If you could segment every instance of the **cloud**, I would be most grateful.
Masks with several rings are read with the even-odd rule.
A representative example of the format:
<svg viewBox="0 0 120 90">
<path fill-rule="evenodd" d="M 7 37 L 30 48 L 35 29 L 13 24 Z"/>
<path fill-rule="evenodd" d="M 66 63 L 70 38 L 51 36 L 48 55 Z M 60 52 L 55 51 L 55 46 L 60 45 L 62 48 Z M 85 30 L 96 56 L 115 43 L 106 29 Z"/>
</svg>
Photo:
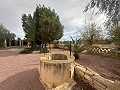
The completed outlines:
<svg viewBox="0 0 120 90">
<path fill-rule="evenodd" d="M 23 13 L 27 14 L 31 13 L 32 15 L 34 11 L 37 4 L 46 5 L 44 6 L 50 7 L 56 11 L 56 12 L 60 17 L 60 19 L 63 26 L 64 24 L 64 35 L 62 39 L 69 39 L 67 38 L 71 35 L 75 37 L 76 34 L 76 37 L 78 33 L 76 33 L 77 29 L 78 26 L 79 28 L 84 27 L 81 25 L 84 25 L 85 21 L 85 20 L 89 18 L 91 14 L 89 13 L 83 13 L 83 11 L 85 8 L 85 7 L 90 0 L 0 0 L 0 13 L 1 11 L 0 18 L 0 23 L 2 23 L 6 28 L 12 32 L 13 32 L 18 36 L 16 37 L 24 38 L 24 34 L 21 23 L 21 18 Z"/>
</svg>

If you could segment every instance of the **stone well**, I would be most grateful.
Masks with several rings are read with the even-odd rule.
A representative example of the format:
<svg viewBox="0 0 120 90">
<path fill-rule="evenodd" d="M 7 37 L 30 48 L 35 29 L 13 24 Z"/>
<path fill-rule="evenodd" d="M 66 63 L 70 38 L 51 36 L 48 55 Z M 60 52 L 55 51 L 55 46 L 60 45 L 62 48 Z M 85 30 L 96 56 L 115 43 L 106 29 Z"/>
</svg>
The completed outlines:
<svg viewBox="0 0 120 90">
<path fill-rule="evenodd" d="M 73 62 L 74 58 L 67 55 L 61 54 L 48 54 L 44 57 L 41 57 L 40 60 L 40 72 L 39 70 L 40 74 L 40 79 L 42 83 L 43 83 L 46 88 L 54 88 L 63 84 L 64 83 L 68 82 L 71 78 L 72 79 L 74 73 L 74 69 Z"/>
</svg>

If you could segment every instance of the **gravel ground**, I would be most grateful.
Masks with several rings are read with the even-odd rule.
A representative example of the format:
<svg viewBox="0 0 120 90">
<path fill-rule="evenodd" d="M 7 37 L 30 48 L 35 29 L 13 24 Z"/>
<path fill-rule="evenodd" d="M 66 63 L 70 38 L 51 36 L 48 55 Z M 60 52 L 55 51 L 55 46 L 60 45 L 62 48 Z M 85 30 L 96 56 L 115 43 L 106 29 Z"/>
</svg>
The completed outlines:
<svg viewBox="0 0 120 90">
<path fill-rule="evenodd" d="M 76 60 L 76 62 L 86 67 L 88 67 L 97 72 L 102 76 L 108 79 L 113 80 L 119 80 L 120 82 L 120 60 L 115 59 L 111 58 L 101 57 L 103 56 L 93 55 L 81 54 L 80 56 L 80 60 Z"/>
<path fill-rule="evenodd" d="M 39 62 L 40 54 L 25 54 L 27 55 L 18 54 L 18 51 L 20 50 L 14 50 L 10 49 L 12 50 L 0 50 L 0 90 L 45 90 L 43 86 L 39 80 L 39 75 L 37 69 L 37 68 L 39 64 Z"/>
<path fill-rule="evenodd" d="M 17 53 L 21 50 L 17 49 L 11 49 L 9 50 L 0 50 L 0 90 L 45 90 L 45 89 L 42 84 L 39 80 L 39 75 L 37 69 L 37 68 L 39 65 L 39 60 L 40 56 L 43 56 L 40 54 L 19 54 Z M 115 80 L 120 80 L 120 60 L 117 60 L 94 55 L 89 55 L 81 54 L 80 56 L 80 60 L 78 60 L 74 61 L 80 64 L 90 68 L 94 70 L 100 74 L 101 75 L 109 79 Z M 69 51 L 57 49 L 53 49 L 52 52 L 69 53 Z M 78 83 L 74 88 L 79 87 L 80 84 Z M 76 88 L 78 89 L 73 89 L 76 90 L 83 90 L 85 89 Z"/>
</svg>

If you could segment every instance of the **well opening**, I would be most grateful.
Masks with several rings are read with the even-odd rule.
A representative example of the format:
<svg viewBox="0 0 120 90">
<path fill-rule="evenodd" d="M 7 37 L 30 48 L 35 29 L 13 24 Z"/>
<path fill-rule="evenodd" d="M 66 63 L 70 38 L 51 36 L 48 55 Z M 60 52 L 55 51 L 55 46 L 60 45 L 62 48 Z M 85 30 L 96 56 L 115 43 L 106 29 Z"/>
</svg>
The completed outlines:
<svg viewBox="0 0 120 90">
<path fill-rule="evenodd" d="M 68 60 L 67 56 L 63 54 L 52 54 L 51 60 Z"/>
</svg>

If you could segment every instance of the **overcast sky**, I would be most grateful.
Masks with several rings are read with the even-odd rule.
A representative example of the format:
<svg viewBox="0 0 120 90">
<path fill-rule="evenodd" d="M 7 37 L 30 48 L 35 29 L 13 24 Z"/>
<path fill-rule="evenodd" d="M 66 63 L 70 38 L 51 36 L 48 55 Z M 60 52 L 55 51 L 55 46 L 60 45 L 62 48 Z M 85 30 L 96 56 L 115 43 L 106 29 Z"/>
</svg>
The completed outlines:
<svg viewBox="0 0 120 90">
<path fill-rule="evenodd" d="M 28 14 L 33 14 L 33 13 L 35 10 L 37 4 L 46 5 L 44 6 L 50 7 L 55 10 L 56 13 L 60 16 L 60 20 L 62 24 L 64 27 L 64 35 L 62 39 L 60 40 L 69 40 L 71 36 L 75 38 L 79 35 L 77 28 L 78 28 L 82 31 L 81 32 L 85 29 L 83 29 L 83 25 L 85 24 L 85 21 L 89 21 L 92 11 L 90 11 L 86 13 L 83 12 L 85 8 L 86 5 L 88 4 L 89 0 L 0 0 L 0 23 L 2 23 L 7 29 L 16 34 L 17 37 L 24 38 L 24 33 L 22 28 L 21 19 L 23 13 Z M 104 21 L 104 15 L 94 16 L 94 20 L 96 20 L 100 23 Z"/>
</svg>

